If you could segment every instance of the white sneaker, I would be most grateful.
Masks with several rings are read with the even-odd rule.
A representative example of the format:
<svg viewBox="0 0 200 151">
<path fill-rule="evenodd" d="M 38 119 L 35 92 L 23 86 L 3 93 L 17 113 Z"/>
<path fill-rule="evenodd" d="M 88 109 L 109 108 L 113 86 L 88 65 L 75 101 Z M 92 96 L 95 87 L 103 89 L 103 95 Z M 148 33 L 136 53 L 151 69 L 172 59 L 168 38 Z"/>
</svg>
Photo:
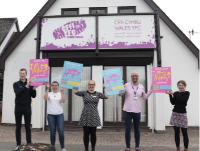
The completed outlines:
<svg viewBox="0 0 200 151">
<path fill-rule="evenodd" d="M 14 151 L 18 151 L 19 145 L 18 145 Z"/>
</svg>

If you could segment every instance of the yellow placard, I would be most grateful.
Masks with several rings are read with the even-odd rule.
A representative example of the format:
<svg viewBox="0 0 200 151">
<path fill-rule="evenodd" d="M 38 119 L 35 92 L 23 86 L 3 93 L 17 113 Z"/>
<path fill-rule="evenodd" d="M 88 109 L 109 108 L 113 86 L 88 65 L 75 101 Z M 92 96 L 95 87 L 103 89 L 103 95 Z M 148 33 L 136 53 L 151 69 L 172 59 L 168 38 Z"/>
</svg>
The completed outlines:
<svg viewBox="0 0 200 151">
<path fill-rule="evenodd" d="M 79 86 L 81 84 L 78 82 L 68 81 L 68 84 L 73 85 Z"/>
<path fill-rule="evenodd" d="M 111 88 L 114 90 L 120 89 L 124 88 L 124 85 L 120 85 L 122 86 L 117 86 Z"/>
</svg>

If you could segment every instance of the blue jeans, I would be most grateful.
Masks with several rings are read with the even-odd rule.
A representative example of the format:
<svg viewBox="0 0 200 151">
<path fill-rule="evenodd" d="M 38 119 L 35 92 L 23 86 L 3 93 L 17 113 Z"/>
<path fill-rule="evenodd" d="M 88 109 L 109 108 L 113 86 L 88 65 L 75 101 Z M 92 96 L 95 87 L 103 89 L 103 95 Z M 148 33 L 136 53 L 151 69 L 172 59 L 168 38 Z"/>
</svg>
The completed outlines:
<svg viewBox="0 0 200 151">
<path fill-rule="evenodd" d="M 139 126 L 140 128 L 140 123 L 141 113 L 137 113 L 129 112 L 124 111 L 125 125 L 126 130 L 125 135 L 126 143 L 126 147 L 130 149 L 130 144 L 131 136 L 130 134 L 131 130 L 132 118 L 133 120 L 134 129 L 135 143 L 135 148 L 139 148 L 140 140 L 140 131 Z"/>
<path fill-rule="evenodd" d="M 61 149 L 65 148 L 64 143 L 64 115 L 62 114 L 58 115 L 54 115 L 48 114 L 48 121 L 50 129 L 50 137 L 51 145 L 55 146 L 56 136 L 56 125 L 57 127 L 59 135 L 59 138 Z"/>
</svg>

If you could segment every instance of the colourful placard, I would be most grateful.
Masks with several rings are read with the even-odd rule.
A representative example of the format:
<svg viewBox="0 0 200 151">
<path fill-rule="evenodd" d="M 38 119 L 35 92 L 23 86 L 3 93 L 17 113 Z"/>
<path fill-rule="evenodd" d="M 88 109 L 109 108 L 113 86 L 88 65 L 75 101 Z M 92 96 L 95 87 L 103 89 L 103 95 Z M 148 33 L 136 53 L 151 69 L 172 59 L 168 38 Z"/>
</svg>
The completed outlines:
<svg viewBox="0 0 200 151">
<path fill-rule="evenodd" d="M 124 85 L 123 85 L 121 73 L 120 68 L 115 68 L 113 69 L 103 70 L 103 76 L 106 89 L 107 95 L 111 95 L 116 94 L 125 93 Z"/>
<path fill-rule="evenodd" d="M 153 89 L 153 93 L 164 93 L 167 91 L 165 90 L 170 90 L 172 89 L 171 82 L 171 67 L 153 67 L 152 70 L 152 79 Z"/>
<path fill-rule="evenodd" d="M 30 86 L 37 86 L 44 85 L 48 83 L 49 83 L 49 63 L 48 59 L 31 59 L 30 62 L 30 76 L 31 82 Z"/>
<path fill-rule="evenodd" d="M 61 87 L 64 87 L 70 89 L 78 90 L 79 88 L 81 76 L 83 65 L 84 64 L 74 63 L 76 62 L 65 61 L 64 64 L 61 80 Z"/>
</svg>

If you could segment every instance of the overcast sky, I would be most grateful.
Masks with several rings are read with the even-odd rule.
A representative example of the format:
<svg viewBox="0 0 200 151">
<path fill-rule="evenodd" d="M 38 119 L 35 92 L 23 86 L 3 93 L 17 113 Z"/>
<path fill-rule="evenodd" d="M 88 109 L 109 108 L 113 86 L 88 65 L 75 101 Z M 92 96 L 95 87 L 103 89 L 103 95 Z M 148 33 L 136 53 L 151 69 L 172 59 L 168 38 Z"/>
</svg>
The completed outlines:
<svg viewBox="0 0 200 151">
<path fill-rule="evenodd" d="M 192 42 L 200 49 L 200 8 L 199 10 L 200 4 L 200 0 L 154 0 L 161 9 L 169 16 L 172 21 L 174 21 L 177 26 L 189 37 L 189 33 L 193 28 L 195 32 L 199 32 L 193 36 L 192 37 Z M 17 17 L 19 22 L 21 32 L 24 28 L 29 22 L 33 17 L 41 8 L 47 1 L 48 0 L 0 0 L 0 18 L 2 18 Z"/>
</svg>

